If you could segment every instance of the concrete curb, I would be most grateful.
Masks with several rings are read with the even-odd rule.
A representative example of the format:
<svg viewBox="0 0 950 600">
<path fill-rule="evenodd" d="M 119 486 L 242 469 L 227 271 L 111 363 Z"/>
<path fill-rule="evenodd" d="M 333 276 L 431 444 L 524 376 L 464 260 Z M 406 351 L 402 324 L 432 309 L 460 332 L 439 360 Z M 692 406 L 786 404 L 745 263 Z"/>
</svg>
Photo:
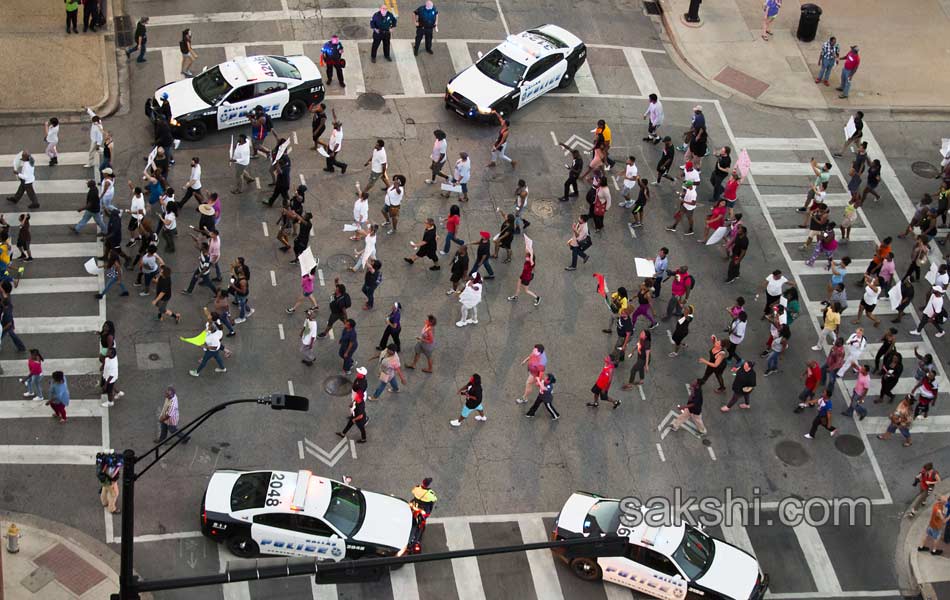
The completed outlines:
<svg viewBox="0 0 950 600">
<path fill-rule="evenodd" d="M 112 22 L 107 22 L 107 31 L 102 38 L 102 56 L 100 68 L 103 79 L 103 96 L 99 103 L 90 107 L 97 115 L 104 117 L 115 113 L 119 107 L 119 83 L 117 53 L 115 34 Z M 84 107 L 71 107 L 37 110 L 0 110 L 0 126 L 6 126 L 45 123 L 51 114 L 56 115 L 62 124 L 74 124 L 88 121 L 88 116 Z M 110 0 L 106 15 L 111 19 L 117 15 L 114 9 L 124 10 L 123 0 Z"/>
<path fill-rule="evenodd" d="M 927 503 L 918 513 L 917 517 L 910 521 L 908 527 L 901 526 L 901 537 L 897 546 L 897 563 L 899 569 L 902 562 L 909 567 L 909 586 L 913 594 L 919 593 L 924 600 L 938 600 L 930 582 L 920 582 L 923 576 L 921 572 L 920 561 L 921 554 L 916 550 L 918 542 L 923 536 L 925 531 L 931 504 Z M 950 494 L 950 479 L 939 482 L 930 498 L 934 498 L 941 495 Z M 905 562 L 902 557 L 909 557 Z"/>
<path fill-rule="evenodd" d="M 687 76 L 698 85 L 724 99 L 730 99 L 742 104 L 769 111 L 791 111 L 799 118 L 819 120 L 832 120 L 859 109 L 863 111 L 869 120 L 918 121 L 945 121 L 950 114 L 950 106 L 922 107 L 915 106 L 901 107 L 874 107 L 864 108 L 857 104 L 844 107 L 817 106 L 806 108 L 773 102 L 765 102 L 754 99 L 706 77 L 690 60 L 682 48 L 670 22 L 670 18 L 678 18 L 670 4 L 671 0 L 657 0 L 662 9 L 659 19 L 663 27 L 661 38 L 667 50 L 668 54 Z"/>
</svg>

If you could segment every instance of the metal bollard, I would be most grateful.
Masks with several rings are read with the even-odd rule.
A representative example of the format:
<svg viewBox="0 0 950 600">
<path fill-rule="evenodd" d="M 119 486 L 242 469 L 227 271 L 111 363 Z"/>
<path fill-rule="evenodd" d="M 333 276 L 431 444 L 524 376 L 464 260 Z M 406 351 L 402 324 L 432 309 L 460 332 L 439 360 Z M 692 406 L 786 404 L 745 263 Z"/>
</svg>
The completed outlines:
<svg viewBox="0 0 950 600">
<path fill-rule="evenodd" d="M 6 551 L 10 553 L 18 553 L 20 549 L 19 546 L 19 540 L 21 535 L 19 530 L 15 524 L 11 523 L 4 537 L 7 539 Z"/>
</svg>

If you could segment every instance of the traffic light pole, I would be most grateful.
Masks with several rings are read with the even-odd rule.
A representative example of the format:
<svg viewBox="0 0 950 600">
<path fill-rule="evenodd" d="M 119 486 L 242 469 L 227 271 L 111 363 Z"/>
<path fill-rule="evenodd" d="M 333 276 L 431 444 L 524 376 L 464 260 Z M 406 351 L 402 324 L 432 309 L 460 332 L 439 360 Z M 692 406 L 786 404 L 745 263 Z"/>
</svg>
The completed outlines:
<svg viewBox="0 0 950 600">
<path fill-rule="evenodd" d="M 139 595 L 136 590 L 136 579 L 133 568 L 134 524 L 134 486 L 136 477 L 135 472 L 136 455 L 134 450 L 126 449 L 123 454 L 121 533 L 120 558 L 119 593 L 112 595 L 112 600 L 139 600 Z"/>
</svg>

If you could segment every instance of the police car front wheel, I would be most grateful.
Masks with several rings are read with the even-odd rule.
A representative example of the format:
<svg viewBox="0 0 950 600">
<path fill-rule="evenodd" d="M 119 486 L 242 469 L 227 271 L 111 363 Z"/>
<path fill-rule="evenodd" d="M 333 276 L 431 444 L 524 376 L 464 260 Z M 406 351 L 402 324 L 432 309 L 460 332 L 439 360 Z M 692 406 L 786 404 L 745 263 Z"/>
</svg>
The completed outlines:
<svg viewBox="0 0 950 600">
<path fill-rule="evenodd" d="M 284 107 L 282 114 L 282 118 L 285 120 L 292 121 L 297 120 L 302 117 L 307 110 L 306 104 L 300 100 L 293 100 Z"/>
<path fill-rule="evenodd" d="M 207 125 L 201 121 L 192 121 L 184 124 L 184 138 L 190 141 L 198 141 L 205 137 L 207 130 Z"/>
<path fill-rule="evenodd" d="M 602 577 L 602 571 L 596 559 L 588 557 L 576 557 L 570 561 L 570 567 L 574 574 L 581 579 L 587 581 L 599 581 Z"/>
<path fill-rule="evenodd" d="M 228 538 L 227 547 L 231 553 L 241 558 L 248 558 L 257 556 L 259 553 L 259 545 L 247 535 L 240 534 Z"/>
<path fill-rule="evenodd" d="M 562 77 L 558 85 L 559 89 L 563 89 L 569 86 L 574 77 L 577 68 L 569 66 L 567 70 Z"/>
</svg>

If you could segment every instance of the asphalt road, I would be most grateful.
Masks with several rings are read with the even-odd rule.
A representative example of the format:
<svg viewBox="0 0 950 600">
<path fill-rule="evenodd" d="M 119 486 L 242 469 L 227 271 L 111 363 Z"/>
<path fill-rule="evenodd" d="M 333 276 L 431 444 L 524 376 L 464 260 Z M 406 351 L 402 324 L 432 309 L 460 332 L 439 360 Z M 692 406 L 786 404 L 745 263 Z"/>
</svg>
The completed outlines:
<svg viewBox="0 0 950 600">
<path fill-rule="evenodd" d="M 224 196 L 222 261 L 244 256 L 252 270 L 253 317 L 238 327 L 226 373 L 187 377 L 200 352 L 178 340 L 200 331 L 205 292 L 173 297 L 172 308 L 185 314 L 180 325 L 155 322 L 142 297 L 93 299 L 97 283 L 81 266 L 98 248 L 90 225 L 79 237 L 65 229 L 83 203 L 84 156 L 37 168 L 41 208 L 33 214 L 35 254 L 15 295 L 19 335 L 48 358 L 47 371 L 66 370 L 75 404 L 69 424 L 61 425 L 20 398 L 25 359 L 8 342 L 0 353 L 4 430 L 0 474 L 3 508 L 51 517 L 113 543 L 120 523 L 99 511 L 90 457 L 99 447 L 146 449 L 155 435 L 163 385 L 177 386 L 185 421 L 220 401 L 290 390 L 312 399 L 307 416 L 242 405 L 221 413 L 142 479 L 137 487 L 136 567 L 144 578 L 219 571 L 230 557 L 196 534 L 201 493 L 214 469 L 307 468 L 336 479 L 348 473 L 360 487 L 403 496 L 424 476 L 433 476 L 441 500 L 424 544 L 427 551 L 535 541 L 551 529 L 553 516 L 574 489 L 611 495 L 711 496 L 759 494 L 771 506 L 786 497 L 819 498 L 866 497 L 873 502 L 870 527 L 753 525 L 711 531 L 752 550 L 772 579 L 773 597 L 844 597 L 857 592 L 900 595 L 894 548 L 901 513 L 914 493 L 908 484 L 924 461 L 948 465 L 946 402 L 938 402 L 910 448 L 873 439 L 883 428 L 888 409 L 871 404 L 871 417 L 862 423 L 835 416 L 839 437 L 802 440 L 812 415 L 792 413 L 805 361 L 814 357 L 814 306 L 794 324 L 792 344 L 777 375 L 759 381 L 752 410 L 720 414 L 718 396 L 707 386 L 706 443 L 683 431 L 666 435 L 658 430 L 671 409 L 686 398 L 684 384 L 700 373 L 708 337 L 727 325 L 725 308 L 743 294 L 757 316 L 756 287 L 776 267 L 792 275 L 809 301 L 822 300 L 827 273 L 804 266 L 795 207 L 809 183 L 808 159 L 826 160 L 840 146 L 846 114 L 810 121 L 718 100 L 679 71 L 638 4 L 595 2 L 574 6 L 528 1 L 489 3 L 442 7 L 434 55 L 371 65 L 367 41 L 356 43 L 360 60 L 349 59 L 347 94 L 334 85 L 327 101 L 345 120 L 347 176 L 329 175 L 309 145 L 308 122 L 276 123 L 281 135 L 297 134 L 292 172 L 310 187 L 306 206 L 317 217 L 312 249 L 321 259 L 321 320 L 335 276 L 350 288 L 361 342 L 358 358 L 376 382 L 372 350 L 383 330 L 387 305 L 403 304 L 404 350 L 429 313 L 439 318 L 435 374 L 411 373 L 403 392 L 370 405 L 369 444 L 350 448 L 333 435 L 346 419 L 347 399 L 326 392 L 327 381 L 340 373 L 335 340 L 321 340 L 315 367 L 300 365 L 296 339 L 303 317 L 284 313 L 297 295 L 299 272 L 275 246 L 276 211 L 257 202 L 268 192 L 265 167 L 251 163 L 262 185 L 240 197 Z M 713 145 L 749 149 L 755 182 L 740 190 L 740 209 L 750 230 L 751 246 L 739 282 L 725 286 L 725 264 L 717 251 L 665 230 L 675 206 L 671 183 L 655 188 L 644 227 L 632 234 L 623 210 L 612 208 L 587 265 L 568 273 L 565 242 L 582 201 L 559 203 L 565 158 L 553 140 L 585 143 L 596 120 L 605 117 L 613 130 L 615 156 L 635 155 L 642 175 L 653 178 L 658 149 L 642 142 L 645 95 L 657 91 L 665 103 L 668 135 L 687 129 L 692 105 L 703 104 Z M 290 11 L 317 8 L 293 2 L 205 2 L 127 3 L 130 15 L 153 14 L 147 64 L 129 66 L 131 87 L 124 113 L 105 120 L 116 139 L 117 204 L 127 206 L 125 179 L 137 177 L 150 143 L 150 127 L 140 110 L 148 94 L 176 72 L 179 30 L 190 25 L 203 67 L 238 55 L 302 51 L 316 60 L 321 42 L 338 30 L 346 41 L 368 39 L 367 17 L 289 19 Z M 495 263 L 497 278 L 487 284 L 477 327 L 455 328 L 459 304 L 446 294 L 448 274 L 402 263 L 426 218 L 447 215 L 449 203 L 424 183 L 432 129 L 448 132 L 450 156 L 465 149 L 473 156 L 472 203 L 463 207 L 462 238 L 476 240 L 479 230 L 497 231 L 496 208 L 509 209 L 518 177 L 530 185 L 529 215 L 538 264 L 533 286 L 543 303 L 510 302 L 524 250 L 517 240 L 512 264 Z M 590 46 L 590 75 L 515 114 L 509 152 L 519 165 L 484 168 L 495 129 L 462 122 L 443 108 L 440 93 L 466 51 L 470 60 L 505 36 L 545 21 L 579 33 Z M 159 594 L 159 598 L 532 598 L 627 597 L 618 587 L 584 584 L 549 558 L 519 555 L 454 564 L 428 563 L 371 584 L 314 588 L 307 578 Z M 670 359 L 666 323 L 654 330 L 654 362 L 641 390 L 611 390 L 624 404 L 615 411 L 584 406 L 612 338 L 600 333 L 608 317 L 591 275 L 603 272 L 610 287 L 636 287 L 633 257 L 651 258 L 662 245 L 671 249 L 671 265 L 688 264 L 699 282 L 691 300 L 698 310 L 686 351 Z M 872 257 L 874 241 L 901 231 L 907 219 L 899 204 L 935 189 L 934 182 L 915 175 L 910 164 L 936 156 L 941 124 L 929 122 L 867 122 L 875 143 L 871 155 L 888 164 L 880 203 L 868 202 L 846 252 L 857 261 Z M 351 212 L 353 186 L 368 177 L 367 159 L 375 138 L 385 138 L 391 169 L 409 178 L 399 231 L 378 243 L 385 276 L 373 312 L 359 311 L 361 276 L 346 271 L 357 248 L 341 231 Z M 563 419 L 525 419 L 515 402 L 525 379 L 520 361 L 535 343 L 543 343 L 559 381 L 555 400 Z M 187 179 L 187 158 L 201 157 L 205 189 L 227 192 L 232 180 L 226 157 L 231 131 L 180 146 L 170 179 L 180 188 Z M 107 412 L 98 406 L 95 334 L 104 318 L 117 323 L 123 399 Z M 475 371 L 485 382 L 488 422 L 448 426 L 460 408 L 455 391 Z M 198 221 L 186 207 L 177 253 L 159 252 L 175 272 L 174 289 L 183 288 L 196 260 L 184 228 Z M 42 154 L 36 127 L 13 127 L 0 136 L 0 150 L 8 157 L 24 147 Z M 906 360 L 915 344 L 946 358 L 946 341 L 911 337 L 907 318 L 898 336 Z M 88 126 L 63 126 L 61 151 L 85 151 Z M 742 354 L 752 357 L 763 347 L 767 332 L 753 316 Z M 828 192 L 840 200 L 849 162 L 839 158 Z M 405 6 L 395 51 L 408 52 L 410 6 Z M 851 274 L 843 333 L 851 333 L 856 295 Z M 329 2 L 321 10 L 355 8 L 372 13 L 371 3 Z M 911 243 L 896 239 L 899 272 L 905 269 Z M 377 186 L 371 197 L 371 218 L 377 218 L 383 196 Z M 704 174 L 697 224 L 711 189 Z M 880 334 L 866 322 L 871 342 Z M 260 18 L 229 14 L 251 10 Z"/>
</svg>

